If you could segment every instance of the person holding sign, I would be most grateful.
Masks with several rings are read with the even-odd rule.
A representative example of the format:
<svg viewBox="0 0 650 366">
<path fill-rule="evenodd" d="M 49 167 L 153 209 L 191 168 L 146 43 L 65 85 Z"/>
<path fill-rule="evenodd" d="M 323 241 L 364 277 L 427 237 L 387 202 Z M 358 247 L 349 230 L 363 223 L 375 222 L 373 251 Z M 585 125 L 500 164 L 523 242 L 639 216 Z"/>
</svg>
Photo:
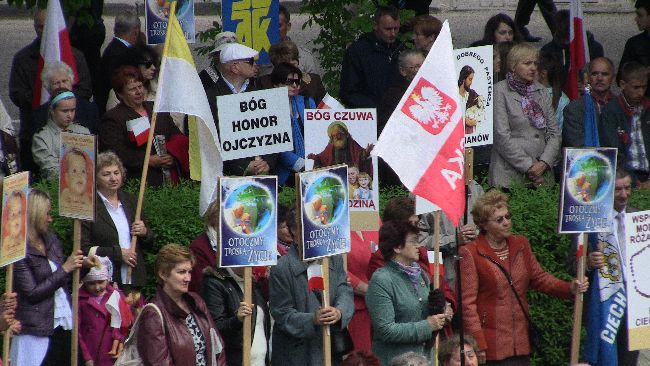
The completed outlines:
<svg viewBox="0 0 650 366">
<path fill-rule="evenodd" d="M 121 190 L 126 172 L 121 161 L 114 152 L 104 152 L 97 156 L 96 178 L 97 182 L 96 201 L 101 203 L 96 205 L 95 222 L 83 221 L 81 228 L 81 248 L 86 254 L 95 246 L 97 255 L 109 257 L 115 269 L 114 281 L 122 287 L 126 284 L 138 289 L 146 283 L 146 267 L 142 247 L 153 244 L 153 232 L 142 220 L 133 221 L 137 200 L 136 196 Z M 131 235 L 138 236 L 137 252 L 131 251 Z M 128 266 L 133 268 L 131 284 L 126 282 Z"/>
<path fill-rule="evenodd" d="M 552 167 L 558 157 L 561 140 L 561 136 L 551 103 L 551 99 L 543 86 L 536 81 L 539 50 L 528 44 L 519 44 L 514 46 L 508 55 L 508 72 L 505 80 L 495 84 L 494 113 L 494 140 L 489 169 L 489 183 L 494 186 L 508 187 L 515 182 L 530 183 L 537 185 L 554 183 Z"/>
<path fill-rule="evenodd" d="M 258 68 L 255 62 L 258 52 L 246 46 L 236 43 L 228 43 L 221 48 L 219 59 L 221 76 L 212 87 L 206 88 L 206 95 L 218 130 L 218 110 L 216 101 L 219 96 L 248 92 L 258 90 L 255 79 L 258 72 Z M 274 171 L 277 160 L 277 153 L 249 158 L 243 158 L 225 161 L 223 168 L 224 176 L 266 175 Z"/>
<path fill-rule="evenodd" d="M 639 210 L 628 205 L 629 200 L 632 190 L 632 177 L 631 173 L 619 167 L 616 172 L 613 214 L 614 219 L 611 223 L 611 231 L 597 234 L 597 250 L 591 246 L 595 244 L 590 239 L 590 252 L 587 258 L 587 268 L 590 272 L 590 277 L 594 286 L 590 292 L 586 323 L 587 335 L 584 352 L 585 358 L 590 364 L 599 365 L 605 365 L 617 359 L 619 365 L 636 365 L 639 357 L 639 351 L 629 351 L 629 343 L 627 323 L 627 302 L 625 292 L 624 266 L 626 262 L 625 223 L 625 214 Z M 618 324 L 618 329 L 614 328 L 612 324 Z M 607 322 L 610 318 L 614 322 Z"/>
<path fill-rule="evenodd" d="M 231 268 L 207 267 L 204 271 L 202 294 L 214 322 L 224 338 L 227 357 L 229 366 L 242 366 L 242 358 L 243 325 L 245 316 L 252 316 L 252 329 L 251 366 L 262 366 L 266 365 L 269 355 L 268 343 L 271 325 L 269 310 L 258 283 L 253 278 L 253 304 L 244 303 L 244 267 Z"/>
<path fill-rule="evenodd" d="M 39 131 L 34 135 L 32 143 L 32 152 L 35 163 L 40 169 L 40 174 L 49 179 L 59 176 L 59 170 L 61 139 L 61 132 L 65 131 L 86 134 L 91 134 L 87 128 L 75 123 L 76 109 L 76 97 L 71 91 L 61 88 L 54 91 L 51 97 L 49 105 L 49 116 L 47 124 Z"/>
<path fill-rule="evenodd" d="M 137 348 L 145 366 L 191 365 L 226 366 L 226 358 L 223 341 L 216 328 L 204 301 L 199 295 L 188 290 L 194 258 L 187 247 L 174 244 L 167 244 L 158 252 L 155 262 L 155 271 L 158 290 L 150 302 L 159 308 L 160 314 L 148 305 L 141 313 L 137 333 Z"/>
<path fill-rule="evenodd" d="M 142 174 L 150 123 L 152 117 L 153 103 L 145 100 L 146 96 L 143 76 L 138 68 L 131 66 L 124 66 L 115 71 L 112 78 L 112 85 L 121 103 L 103 115 L 99 136 L 99 145 L 100 151 L 113 150 L 126 166 L 128 177 L 141 177 Z M 164 174 L 163 169 L 173 169 L 176 165 L 174 157 L 169 154 L 156 154 L 155 149 L 151 149 L 147 179 L 147 183 L 151 186 L 158 186 L 164 183 Z M 169 144 L 171 136 L 182 135 L 180 131 L 170 118 L 169 114 L 159 113 L 156 118 L 155 135 L 164 135 L 165 141 Z"/>
<path fill-rule="evenodd" d="M 319 366 L 323 365 L 323 343 L 321 326 L 328 325 L 332 328 L 346 328 L 354 312 L 353 293 L 348 282 L 341 255 L 330 257 L 329 273 L 329 294 L 330 306 L 322 307 L 320 299 L 316 291 L 308 291 L 308 282 L 307 269 L 310 264 L 300 261 L 297 246 L 291 246 L 287 254 L 279 259 L 277 265 L 271 268 L 270 277 L 270 293 L 269 306 L 275 322 L 272 337 L 272 365 L 277 366 L 285 366 L 306 365 Z M 332 365 L 339 365 L 341 361 L 341 355 L 332 355 Z"/>
<path fill-rule="evenodd" d="M 312 98 L 299 95 L 302 76 L 301 70 L 297 67 L 287 63 L 281 63 L 275 66 L 270 76 L 274 87 L 287 86 L 290 106 L 292 133 L 292 139 L 294 147 L 294 151 L 287 151 L 279 154 L 279 163 L 276 169 L 279 185 L 284 185 L 292 172 L 296 172 L 304 170 L 305 162 L 304 158 L 305 154 L 304 141 L 304 109 L 316 109 L 316 104 Z M 290 185 L 293 180 L 289 180 Z"/>
<path fill-rule="evenodd" d="M 585 292 L 588 287 L 588 281 L 581 282 L 577 280 L 571 282 L 559 280 L 542 268 L 536 258 L 527 239 L 522 236 L 511 234 L 512 224 L 508 198 L 505 194 L 496 190 L 491 190 L 478 199 L 472 210 L 473 219 L 480 229 L 479 238 L 459 249 L 462 283 L 463 325 L 467 333 L 475 338 L 479 345 L 478 355 L 481 362 L 487 360 L 487 364 L 512 365 L 529 365 L 531 351 L 528 332 L 528 304 L 526 296 L 529 287 L 546 294 L 570 300 L 576 292 Z"/>
<path fill-rule="evenodd" d="M 63 254 L 62 246 L 55 234 L 48 230 L 52 219 L 50 215 L 51 201 L 47 193 L 33 189 L 28 197 L 28 241 L 26 258 L 14 264 L 14 287 L 18 295 L 18 305 L 15 316 L 22 324 L 21 334 L 12 337 L 11 352 L 11 364 L 24 366 L 57 365 L 65 365 L 70 363 L 70 344 L 73 316 L 70 301 L 70 292 L 67 287 L 73 271 L 81 267 L 83 262 L 82 252 L 72 253 L 66 260 Z"/>
<path fill-rule="evenodd" d="M 366 297 L 366 304 L 372 321 L 373 331 L 372 350 L 380 359 L 383 365 L 388 365 L 394 357 L 410 351 L 425 354 L 424 344 L 432 339 L 432 332 L 440 330 L 448 323 L 447 313 L 428 315 L 429 305 L 430 280 L 428 274 L 418 265 L 420 244 L 418 240 L 419 229 L 407 221 L 387 221 L 381 228 L 379 234 L 379 249 L 386 262 L 385 266 L 376 271 L 369 282 Z"/>
</svg>

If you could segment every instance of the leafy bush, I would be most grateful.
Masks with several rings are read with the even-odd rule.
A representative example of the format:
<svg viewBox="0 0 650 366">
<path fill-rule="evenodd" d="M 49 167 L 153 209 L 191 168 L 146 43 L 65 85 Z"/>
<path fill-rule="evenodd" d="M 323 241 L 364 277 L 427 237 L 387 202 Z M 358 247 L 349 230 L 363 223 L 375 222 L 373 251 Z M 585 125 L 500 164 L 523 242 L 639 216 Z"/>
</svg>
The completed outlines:
<svg viewBox="0 0 650 366">
<path fill-rule="evenodd" d="M 558 185 L 551 187 L 541 187 L 535 190 L 531 190 L 521 187 L 513 187 L 510 192 L 510 202 L 513 219 L 513 231 L 529 238 L 538 260 L 545 269 L 558 277 L 566 280 L 570 279 L 565 264 L 570 243 L 568 235 L 560 235 L 556 233 L 559 196 L 560 191 Z M 185 182 L 175 187 L 167 186 L 147 189 L 144 202 L 144 214 L 155 234 L 154 246 L 145 249 L 145 257 L 147 262 L 149 277 L 144 292 L 151 295 L 155 288 L 153 270 L 153 261 L 158 250 L 167 243 L 176 243 L 187 245 L 204 230 L 203 220 L 197 215 L 198 209 L 199 184 L 192 182 Z M 534 361 L 534 365 L 559 365 L 566 364 L 572 327 L 572 303 L 532 291 L 528 295 L 532 318 L 544 333 L 545 347 Z M 72 245 L 72 220 L 57 216 L 57 183 L 39 182 L 35 187 L 49 192 L 53 200 L 52 213 L 54 220 L 50 227 L 63 241 L 66 253 L 70 252 Z M 641 209 L 650 208 L 650 190 L 634 190 L 630 204 Z M 391 198 L 408 194 L 402 187 L 381 187 L 380 192 L 380 206 L 383 211 L 384 204 Z M 291 188 L 282 188 L 279 193 L 279 202 L 289 205 L 295 203 L 295 190 Z M 128 183 L 125 189 L 137 193 L 138 185 L 137 180 Z M 2 272 L 0 279 L 5 276 Z"/>
</svg>

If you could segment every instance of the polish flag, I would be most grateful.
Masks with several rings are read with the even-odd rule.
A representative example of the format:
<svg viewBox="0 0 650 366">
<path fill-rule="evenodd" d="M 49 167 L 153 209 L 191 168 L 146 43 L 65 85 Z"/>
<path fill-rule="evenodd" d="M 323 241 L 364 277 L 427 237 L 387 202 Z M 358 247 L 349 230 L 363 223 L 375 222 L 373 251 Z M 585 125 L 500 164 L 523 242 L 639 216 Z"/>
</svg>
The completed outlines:
<svg viewBox="0 0 650 366">
<path fill-rule="evenodd" d="M 571 0 L 570 7 L 570 43 L 569 45 L 570 59 L 568 75 L 565 87 L 565 91 L 570 100 L 578 99 L 580 95 L 578 88 L 578 81 L 580 73 L 588 60 L 589 54 L 586 32 L 583 22 L 584 19 L 581 0 Z"/>
<path fill-rule="evenodd" d="M 322 272 L 322 268 L 321 264 L 316 261 L 310 264 L 307 269 L 308 281 L 308 287 L 309 291 L 320 290 L 324 290 L 324 285 Z"/>
<path fill-rule="evenodd" d="M 435 251 L 431 250 L 430 249 L 427 253 L 428 255 L 429 267 L 431 275 L 435 275 Z M 439 274 L 444 274 L 443 258 L 442 254 L 439 250 L 438 255 Z"/>
<path fill-rule="evenodd" d="M 319 109 L 343 109 L 345 108 L 339 101 L 332 97 L 327 93 L 317 107 Z"/>
<path fill-rule="evenodd" d="M 413 193 L 439 206 L 456 226 L 459 222 L 465 208 L 464 183 L 464 131 L 461 106 L 458 93 L 457 78 L 454 62 L 452 41 L 448 22 L 445 21 L 441 32 L 420 69 L 388 121 L 372 153 L 382 158 L 397 174 L 404 185 Z"/>
<path fill-rule="evenodd" d="M 44 65 L 58 61 L 63 61 L 71 68 L 74 74 L 73 86 L 79 81 L 77 73 L 76 64 L 73 54 L 68 31 L 62 9 L 59 1 L 48 1 L 47 13 L 40 45 L 40 55 L 39 59 L 32 103 L 34 109 L 49 100 L 49 94 L 42 84 L 41 75 Z"/>
<path fill-rule="evenodd" d="M 150 124 L 148 118 L 144 117 L 141 117 L 136 119 L 130 120 L 126 122 L 128 134 L 129 139 L 133 142 L 139 147 L 146 143 L 148 139 Z"/>
</svg>

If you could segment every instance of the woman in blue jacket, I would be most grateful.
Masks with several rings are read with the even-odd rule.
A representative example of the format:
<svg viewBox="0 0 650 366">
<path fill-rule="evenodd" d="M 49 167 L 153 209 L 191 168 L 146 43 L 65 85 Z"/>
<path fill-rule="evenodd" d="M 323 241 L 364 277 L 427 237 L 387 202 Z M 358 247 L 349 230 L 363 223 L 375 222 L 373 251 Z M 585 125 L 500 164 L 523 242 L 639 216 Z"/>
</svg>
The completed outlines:
<svg viewBox="0 0 650 366">
<path fill-rule="evenodd" d="M 279 163 L 276 169 L 278 177 L 278 184 L 283 185 L 287 183 L 292 186 L 293 179 L 286 182 L 293 172 L 298 172 L 304 170 L 305 163 L 304 158 L 305 154 L 304 141 L 304 110 L 317 108 L 312 98 L 300 95 L 300 84 L 302 77 L 302 71 L 297 67 L 288 63 L 281 63 L 274 67 L 273 71 L 270 76 L 274 87 L 286 86 L 288 89 L 291 117 L 292 129 L 293 151 L 288 151 L 281 153 Z"/>
</svg>

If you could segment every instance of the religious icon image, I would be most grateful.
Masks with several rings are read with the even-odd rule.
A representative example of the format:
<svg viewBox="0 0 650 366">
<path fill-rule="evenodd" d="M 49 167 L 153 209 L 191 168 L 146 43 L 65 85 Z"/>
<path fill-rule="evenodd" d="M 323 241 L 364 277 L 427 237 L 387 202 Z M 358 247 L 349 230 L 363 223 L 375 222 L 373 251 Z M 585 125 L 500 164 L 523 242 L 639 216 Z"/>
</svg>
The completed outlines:
<svg viewBox="0 0 650 366">
<path fill-rule="evenodd" d="M 485 102 L 483 97 L 478 94 L 475 90 L 471 88 L 474 79 L 475 73 L 474 69 L 470 65 L 465 65 L 460 71 L 458 80 L 459 94 L 461 98 L 461 105 L 464 105 L 464 109 L 465 133 L 468 134 L 474 133 L 476 126 L 485 120 Z"/>
</svg>

